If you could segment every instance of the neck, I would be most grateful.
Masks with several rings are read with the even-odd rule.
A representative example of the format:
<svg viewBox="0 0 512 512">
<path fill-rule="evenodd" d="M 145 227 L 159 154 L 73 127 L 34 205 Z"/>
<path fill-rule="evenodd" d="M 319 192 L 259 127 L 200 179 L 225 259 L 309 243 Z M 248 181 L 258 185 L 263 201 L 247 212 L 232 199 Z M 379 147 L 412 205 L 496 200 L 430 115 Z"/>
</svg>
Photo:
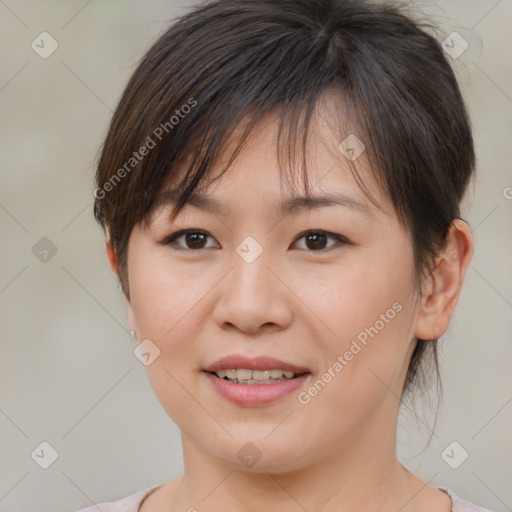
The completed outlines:
<svg viewBox="0 0 512 512">
<path fill-rule="evenodd" d="M 357 510 L 377 510 L 381 512 L 394 511 L 409 512 L 421 510 L 415 497 L 421 489 L 423 483 L 407 471 L 397 459 L 393 432 L 388 432 L 385 440 L 382 432 L 372 437 L 372 442 L 355 438 L 345 445 L 332 450 L 328 457 L 324 454 L 319 455 L 318 461 L 301 468 L 283 472 L 273 472 L 270 464 L 257 464 L 252 470 L 241 470 L 216 459 L 195 444 L 192 439 L 182 434 L 184 452 L 185 470 L 176 499 L 174 510 L 197 510 L 230 512 L 272 510 L 291 512 L 303 510 L 323 512 L 345 512 Z"/>
</svg>

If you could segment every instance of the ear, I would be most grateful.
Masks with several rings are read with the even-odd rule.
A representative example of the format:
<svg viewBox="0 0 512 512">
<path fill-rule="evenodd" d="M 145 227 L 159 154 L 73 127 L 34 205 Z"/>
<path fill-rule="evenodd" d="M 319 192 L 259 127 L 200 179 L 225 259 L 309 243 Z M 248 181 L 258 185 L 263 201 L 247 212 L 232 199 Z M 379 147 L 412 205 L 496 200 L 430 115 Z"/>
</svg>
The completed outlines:
<svg viewBox="0 0 512 512">
<path fill-rule="evenodd" d="M 119 271 L 116 254 L 112 245 L 111 239 L 108 233 L 107 233 L 105 241 L 105 246 L 107 257 L 110 267 L 115 274 L 119 277 Z"/>
<path fill-rule="evenodd" d="M 119 279 L 119 270 L 116 253 L 115 252 L 109 235 L 107 234 L 105 242 L 105 246 L 108 260 L 111 268 L 114 273 Z M 135 338 L 137 339 L 137 332 L 135 324 L 135 320 L 132 306 L 130 301 L 128 297 L 124 294 L 127 310 L 127 314 L 130 328 L 134 333 Z"/>
<path fill-rule="evenodd" d="M 436 266 L 433 273 L 433 277 L 429 284 L 428 289 L 422 297 L 419 315 L 416 322 L 415 337 L 425 340 L 438 339 L 447 329 L 452 315 L 457 303 L 465 274 L 473 253 L 474 243 L 472 233 L 467 223 L 457 218 L 451 223 L 444 248 L 436 258 Z"/>
</svg>

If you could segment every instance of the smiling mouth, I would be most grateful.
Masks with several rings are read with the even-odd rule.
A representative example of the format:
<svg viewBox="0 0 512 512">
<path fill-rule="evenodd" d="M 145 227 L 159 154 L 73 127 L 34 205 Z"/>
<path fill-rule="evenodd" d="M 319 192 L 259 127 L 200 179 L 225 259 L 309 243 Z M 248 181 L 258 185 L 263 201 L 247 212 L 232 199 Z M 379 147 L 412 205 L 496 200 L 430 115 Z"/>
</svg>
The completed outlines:
<svg viewBox="0 0 512 512">
<path fill-rule="evenodd" d="M 222 369 L 217 371 L 208 372 L 220 379 L 227 381 L 234 384 L 253 385 L 258 385 L 273 384 L 288 381 L 309 373 L 309 372 L 296 373 L 292 371 L 287 371 L 279 369 L 258 370 L 244 369 Z"/>
</svg>

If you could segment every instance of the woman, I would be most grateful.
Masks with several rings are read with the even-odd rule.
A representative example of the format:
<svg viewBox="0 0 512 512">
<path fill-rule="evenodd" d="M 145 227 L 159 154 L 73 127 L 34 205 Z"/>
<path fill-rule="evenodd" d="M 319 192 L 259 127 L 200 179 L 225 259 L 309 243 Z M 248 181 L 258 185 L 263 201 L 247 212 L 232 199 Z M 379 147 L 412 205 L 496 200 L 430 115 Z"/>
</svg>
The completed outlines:
<svg viewBox="0 0 512 512">
<path fill-rule="evenodd" d="M 260 510 L 453 512 L 486 510 L 467 502 L 448 489 L 431 486 L 407 470 L 397 459 L 395 438 L 400 397 L 420 390 L 430 360 L 436 365 L 436 342 L 449 325 L 473 250 L 472 231 L 460 217 L 460 205 L 476 164 L 469 119 L 455 77 L 438 41 L 396 9 L 360 0 L 219 0 L 198 8 L 177 21 L 150 49 L 131 78 L 113 118 L 97 170 L 95 216 L 105 229 L 107 255 L 124 291 L 130 324 L 154 391 L 167 413 L 181 429 L 185 470 L 183 477 L 100 506 L 105 511 L 222 511 Z"/>
</svg>

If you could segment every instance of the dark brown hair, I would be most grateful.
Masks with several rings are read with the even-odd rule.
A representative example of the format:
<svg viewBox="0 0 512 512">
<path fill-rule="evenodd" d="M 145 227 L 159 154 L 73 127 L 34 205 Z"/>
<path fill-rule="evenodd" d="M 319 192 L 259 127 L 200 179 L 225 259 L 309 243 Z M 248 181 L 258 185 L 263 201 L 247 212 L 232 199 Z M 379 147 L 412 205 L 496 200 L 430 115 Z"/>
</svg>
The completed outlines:
<svg viewBox="0 0 512 512">
<path fill-rule="evenodd" d="M 302 150 L 302 171 L 307 195 L 308 191 L 305 153 L 310 122 L 316 105 L 328 89 L 336 92 L 344 109 L 350 113 L 350 124 L 364 143 L 374 176 L 389 195 L 399 217 L 411 235 L 419 287 L 426 272 L 431 273 L 436 253 L 443 244 L 451 221 L 460 216 L 459 206 L 476 163 L 469 118 L 455 76 L 436 38 L 394 6 L 360 0 L 218 0 L 196 8 L 176 21 L 150 48 L 132 76 L 114 114 L 97 169 L 94 216 L 108 232 L 117 257 L 121 286 L 128 297 L 127 244 L 134 225 L 149 222 L 163 188 L 171 183 L 181 194 L 173 213 L 177 215 L 193 191 L 218 160 L 227 141 L 247 115 L 250 120 L 225 170 L 229 167 L 256 122 L 271 109 L 280 112 L 278 148 L 285 148 L 288 162 L 295 162 L 296 148 Z M 410 362 L 404 392 L 423 375 L 420 361 L 430 354 L 437 374 L 436 340 L 418 340 Z M 186 176 L 177 185 L 174 170 L 186 161 Z M 340 126 L 340 143 L 350 132 Z"/>
</svg>

